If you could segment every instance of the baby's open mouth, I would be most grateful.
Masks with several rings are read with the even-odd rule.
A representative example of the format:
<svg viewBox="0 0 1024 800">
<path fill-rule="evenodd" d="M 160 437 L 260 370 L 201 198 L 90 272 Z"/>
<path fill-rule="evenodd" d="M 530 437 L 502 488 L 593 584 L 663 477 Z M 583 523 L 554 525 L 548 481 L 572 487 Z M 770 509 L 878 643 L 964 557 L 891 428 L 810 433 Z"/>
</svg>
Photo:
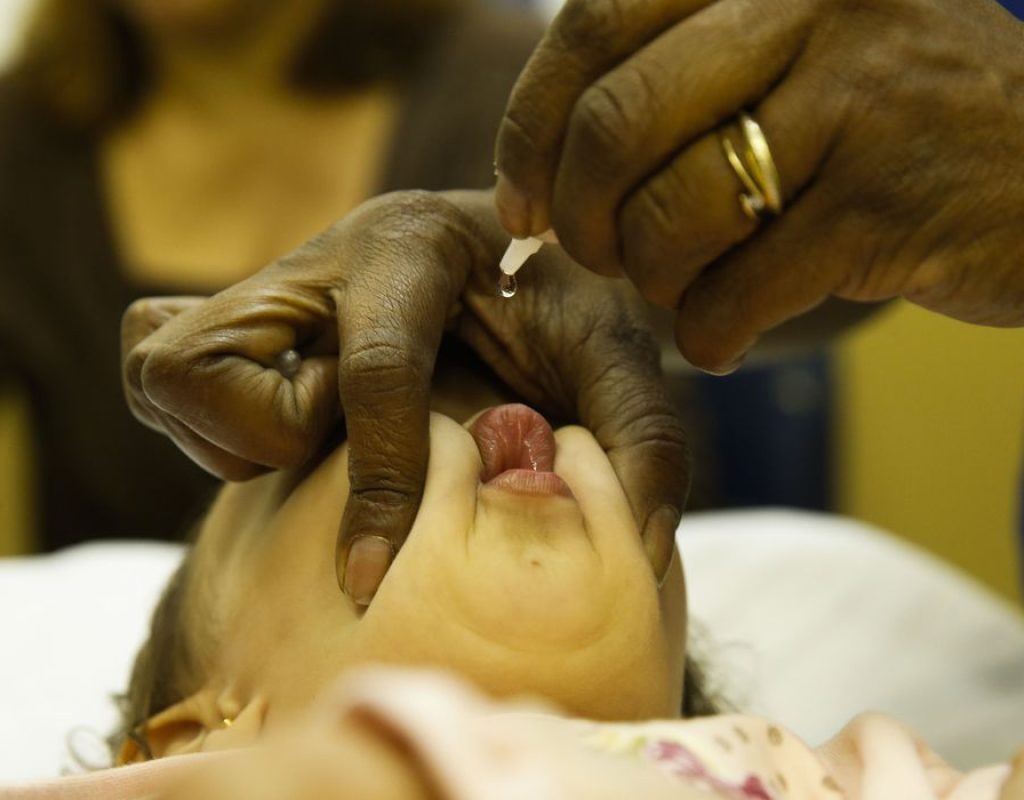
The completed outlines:
<svg viewBox="0 0 1024 800">
<path fill-rule="evenodd" d="M 491 408 L 480 415 L 470 428 L 470 432 L 477 444 L 483 463 L 481 480 L 485 485 L 522 494 L 574 496 L 565 481 L 553 471 L 556 448 L 554 433 L 549 423 L 537 412 L 522 404 L 508 404 Z"/>
</svg>

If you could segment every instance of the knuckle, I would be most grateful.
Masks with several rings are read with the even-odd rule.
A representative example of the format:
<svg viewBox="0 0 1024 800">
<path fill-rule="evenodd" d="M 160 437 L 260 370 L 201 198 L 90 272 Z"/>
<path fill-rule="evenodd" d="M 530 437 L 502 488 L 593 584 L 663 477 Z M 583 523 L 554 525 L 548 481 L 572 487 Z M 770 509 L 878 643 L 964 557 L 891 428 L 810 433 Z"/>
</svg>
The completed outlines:
<svg viewBox="0 0 1024 800">
<path fill-rule="evenodd" d="M 135 418 L 151 429 L 161 432 L 167 432 L 167 426 L 164 421 L 161 406 L 156 398 L 165 393 L 165 378 L 154 379 L 152 369 L 154 352 L 157 348 L 144 340 L 125 352 L 122 361 L 122 387 L 128 407 Z"/>
<path fill-rule="evenodd" d="M 471 263 L 479 243 L 479 229 L 469 214 L 455 202 L 437 193 L 416 190 L 389 193 L 364 204 L 354 216 L 346 219 L 353 227 L 362 246 L 383 256 L 383 263 L 399 263 L 403 254 L 410 255 L 404 270 L 395 270 L 391 279 L 397 287 L 400 275 L 406 274 L 406 283 L 424 276 L 413 274 L 424 253 L 439 256 L 428 261 L 444 264 L 446 269 L 435 270 L 429 275 L 432 285 L 456 280 L 463 271 L 460 265 Z M 453 287 L 445 283 L 444 288 L 450 293 Z M 366 275 L 375 278 L 379 284 L 379 275 Z"/>
<path fill-rule="evenodd" d="M 684 261 L 690 260 L 695 254 L 717 245 L 722 233 L 713 225 L 707 225 L 708 215 L 706 211 L 708 191 L 712 188 L 707 185 L 706 175 L 687 164 L 685 155 L 649 181 L 635 196 L 636 205 L 632 211 L 637 222 L 646 225 L 646 234 L 670 245 L 672 250 Z"/>
<path fill-rule="evenodd" d="M 144 394 L 150 397 L 156 396 L 179 383 L 183 376 L 187 374 L 187 370 L 183 370 L 183 362 L 176 350 L 165 345 L 158 345 L 151 347 L 139 347 L 134 350 L 141 356 L 141 367 L 138 371 L 140 386 Z"/>
<path fill-rule="evenodd" d="M 160 343 L 148 348 L 138 374 L 138 385 L 147 402 L 164 412 L 179 416 L 183 413 L 201 415 L 207 413 L 206 406 L 211 392 L 210 379 L 208 368 L 210 361 L 175 344 Z"/>
<path fill-rule="evenodd" d="M 404 509 L 415 502 L 418 494 L 412 488 L 397 488 L 393 486 L 382 486 L 375 480 L 373 485 L 365 485 L 353 486 L 350 493 L 350 499 L 361 505 L 375 510 L 390 511 Z"/>
<path fill-rule="evenodd" d="M 619 215 L 623 236 L 623 260 L 628 274 L 635 276 L 641 289 L 646 285 L 645 298 L 657 304 L 677 307 L 684 293 L 705 268 L 750 232 L 734 227 L 731 215 L 732 204 L 725 206 L 708 200 L 710 175 L 702 166 L 706 150 L 682 155 L 671 165 L 649 180 L 630 197 Z"/>
<path fill-rule="evenodd" d="M 514 95 L 501 120 L 497 141 L 496 162 L 504 174 L 516 183 L 522 183 L 526 177 L 522 174 L 535 157 L 547 157 L 551 150 L 541 144 L 538 133 L 543 124 L 544 112 L 539 106 L 528 104 Z"/>
<path fill-rule="evenodd" d="M 636 255 L 648 256 L 661 250 L 670 243 L 675 243 L 683 227 L 679 214 L 680 206 L 685 204 L 685 199 L 675 192 L 671 197 L 663 179 L 654 179 L 643 186 L 628 202 L 623 211 L 623 224 L 630 232 L 635 243 L 639 244 L 640 248 Z M 644 264 L 634 264 L 638 268 L 642 268 Z"/>
<path fill-rule="evenodd" d="M 644 435 L 636 449 L 639 454 L 648 462 L 652 473 L 660 476 L 664 483 L 677 488 L 680 506 L 688 493 L 690 472 L 692 457 L 688 438 L 681 425 L 664 418 L 655 420 L 641 431 Z"/>
<path fill-rule="evenodd" d="M 181 297 L 147 297 L 136 300 L 128 306 L 121 318 L 121 328 L 122 346 L 126 349 L 160 330 L 168 323 L 179 315 L 194 309 L 207 302 L 208 298 L 193 296 Z"/>
<path fill-rule="evenodd" d="M 676 196 L 670 197 L 664 181 L 656 180 L 647 184 L 634 195 L 623 209 L 621 220 L 623 234 L 622 255 L 624 268 L 646 301 L 659 306 L 675 307 L 682 292 L 685 288 L 689 262 L 688 245 L 689 239 L 687 226 L 683 224 L 679 206 L 675 204 Z"/>
<path fill-rule="evenodd" d="M 436 193 L 423 190 L 402 190 L 377 196 L 340 219 L 292 253 L 277 261 L 274 266 L 280 270 L 312 271 L 316 274 L 325 273 L 330 277 L 332 285 L 337 282 L 337 272 L 346 273 L 352 259 L 353 247 L 367 249 L 385 256 L 384 263 L 393 262 L 422 243 L 429 249 L 448 253 L 465 244 L 467 232 L 474 229 L 468 217 L 455 203 Z M 335 269 L 325 271 L 325 265 L 333 265 Z"/>
<path fill-rule="evenodd" d="M 144 340 L 161 326 L 167 319 L 152 298 L 142 298 L 131 303 L 122 316 L 120 329 L 122 352 L 128 351 Z"/>
<path fill-rule="evenodd" d="M 652 57 L 642 62 L 634 60 L 628 62 L 617 69 L 615 74 L 616 96 L 622 99 L 619 104 L 630 109 L 628 118 L 634 120 L 653 120 L 670 118 L 670 109 L 666 100 L 664 87 L 672 86 L 677 79 L 659 60 Z"/>
<path fill-rule="evenodd" d="M 603 171 L 612 170 L 621 160 L 621 155 L 629 140 L 630 118 L 627 102 L 617 88 L 603 82 L 593 85 L 584 91 L 572 112 L 569 128 L 569 139 L 577 146 L 583 148 L 583 156 L 590 166 L 602 165 Z"/>
<path fill-rule="evenodd" d="M 151 298 L 143 298 L 133 301 L 127 308 L 122 317 L 122 331 L 130 329 L 136 329 L 143 326 L 147 320 L 152 317 L 152 307 L 153 303 Z"/>
<path fill-rule="evenodd" d="M 404 391 L 428 378 L 432 365 L 431 360 L 421 348 L 397 332 L 376 331 L 354 339 L 344 351 L 339 362 L 339 380 L 343 390 L 354 390 L 377 397 Z"/>
<path fill-rule="evenodd" d="M 611 43 L 617 41 L 626 25 L 627 17 L 623 0 L 567 0 L 553 25 L 561 44 L 575 50 L 583 49 L 589 52 L 608 52 Z"/>
<path fill-rule="evenodd" d="M 651 387 L 643 383 L 637 383 L 618 392 L 615 398 L 616 418 L 607 420 L 595 433 L 603 444 L 611 451 L 626 452 L 645 463 L 648 474 L 656 474 L 663 477 L 665 482 L 679 487 L 684 496 L 688 481 L 690 458 L 689 442 L 684 428 L 665 395 L 651 391 Z"/>
<path fill-rule="evenodd" d="M 451 202 L 437 193 L 421 190 L 406 190 L 385 194 L 366 203 L 353 215 L 346 219 L 355 220 L 359 229 L 375 240 L 400 241 L 411 235 L 420 236 L 427 232 L 444 235 L 451 232 L 464 221 L 462 212 Z"/>
<path fill-rule="evenodd" d="M 349 464 L 350 502 L 357 512 L 367 512 L 381 515 L 407 511 L 418 504 L 422 491 L 424 472 L 423 466 L 393 452 L 388 458 L 363 457 L 351 450 Z"/>
<path fill-rule="evenodd" d="M 673 166 L 648 183 L 639 195 L 639 199 L 655 228 L 655 232 L 666 237 L 677 234 L 684 225 L 686 220 L 695 217 L 700 206 L 701 198 L 706 194 L 708 187 L 701 185 L 692 172 L 679 166 Z"/>
<path fill-rule="evenodd" d="M 671 81 L 653 73 L 659 68 L 655 61 L 649 60 L 641 64 L 629 62 L 620 66 L 611 74 L 597 81 L 585 90 L 574 107 L 569 128 L 570 143 L 584 147 L 584 155 L 596 160 L 587 166 L 614 173 L 646 162 L 650 155 L 642 150 L 651 146 L 653 120 L 665 119 L 669 115 L 660 85 L 671 85 Z"/>
<path fill-rule="evenodd" d="M 607 439 L 613 447 L 629 444 L 634 445 L 640 442 L 657 442 L 665 439 L 670 442 L 677 432 L 678 424 L 670 410 L 659 404 L 652 407 L 648 393 L 641 387 L 634 387 L 617 393 L 616 398 L 618 419 L 614 423 Z"/>
</svg>

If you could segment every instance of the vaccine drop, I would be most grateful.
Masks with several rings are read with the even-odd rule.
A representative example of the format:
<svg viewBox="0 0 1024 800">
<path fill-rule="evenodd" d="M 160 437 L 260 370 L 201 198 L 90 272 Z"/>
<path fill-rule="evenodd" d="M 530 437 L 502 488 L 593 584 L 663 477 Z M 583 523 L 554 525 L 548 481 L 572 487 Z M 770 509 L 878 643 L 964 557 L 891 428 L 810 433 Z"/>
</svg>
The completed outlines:
<svg viewBox="0 0 1024 800">
<path fill-rule="evenodd" d="M 544 244 L 541 240 L 533 238 L 513 239 L 510 243 L 501 260 L 499 266 L 501 273 L 499 284 L 499 291 L 504 298 L 512 298 L 518 289 L 515 274 L 530 256 L 534 254 Z"/>
<path fill-rule="evenodd" d="M 511 298 L 516 294 L 518 286 L 516 277 L 512 274 L 501 273 L 499 281 L 499 290 L 502 296 L 506 298 Z"/>
</svg>

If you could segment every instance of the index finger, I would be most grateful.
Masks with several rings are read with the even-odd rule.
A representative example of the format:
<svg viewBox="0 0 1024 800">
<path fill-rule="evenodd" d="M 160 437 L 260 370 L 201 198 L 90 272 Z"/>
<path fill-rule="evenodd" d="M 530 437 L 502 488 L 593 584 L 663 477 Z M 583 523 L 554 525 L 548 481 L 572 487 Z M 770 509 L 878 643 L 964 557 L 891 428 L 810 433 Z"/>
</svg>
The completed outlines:
<svg viewBox="0 0 1024 800">
<path fill-rule="evenodd" d="M 359 231 L 355 248 L 345 255 L 359 270 L 344 288 L 331 291 L 337 314 L 339 350 L 338 386 L 347 426 L 350 491 L 336 545 L 336 566 L 340 587 L 358 604 L 367 606 L 413 524 L 423 490 L 428 461 L 430 384 L 446 321 L 465 284 L 474 255 L 475 234 L 455 205 L 433 195 L 415 194 L 400 203 L 386 200 L 369 204 L 350 221 Z M 389 274 L 388 281 L 380 282 L 381 271 Z"/>
<path fill-rule="evenodd" d="M 501 223 L 512 236 L 521 237 L 538 234 L 550 229 L 550 201 L 563 138 L 576 102 L 595 80 L 675 22 L 683 20 L 716 0 L 568 0 L 531 56 L 512 91 L 497 135 L 495 161 L 498 177 L 495 199 Z"/>
</svg>

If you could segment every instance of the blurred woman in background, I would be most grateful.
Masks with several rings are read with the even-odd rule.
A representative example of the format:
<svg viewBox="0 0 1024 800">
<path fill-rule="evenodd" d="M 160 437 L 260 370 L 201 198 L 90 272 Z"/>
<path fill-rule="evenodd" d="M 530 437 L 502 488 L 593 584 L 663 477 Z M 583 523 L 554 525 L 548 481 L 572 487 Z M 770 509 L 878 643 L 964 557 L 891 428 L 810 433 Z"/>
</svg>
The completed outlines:
<svg viewBox="0 0 1024 800">
<path fill-rule="evenodd" d="M 492 142 L 510 88 L 541 30 L 532 20 L 479 7 L 466 0 L 39 0 L 16 64 L 0 82 L 0 391 L 13 385 L 26 394 L 32 411 L 38 545 L 48 550 L 96 537 L 174 537 L 203 506 L 214 486 L 171 443 L 135 423 L 121 398 L 118 351 L 119 319 L 126 305 L 142 295 L 209 294 L 238 281 L 302 242 L 373 194 L 400 188 L 482 187 L 492 183 Z"/>
</svg>

